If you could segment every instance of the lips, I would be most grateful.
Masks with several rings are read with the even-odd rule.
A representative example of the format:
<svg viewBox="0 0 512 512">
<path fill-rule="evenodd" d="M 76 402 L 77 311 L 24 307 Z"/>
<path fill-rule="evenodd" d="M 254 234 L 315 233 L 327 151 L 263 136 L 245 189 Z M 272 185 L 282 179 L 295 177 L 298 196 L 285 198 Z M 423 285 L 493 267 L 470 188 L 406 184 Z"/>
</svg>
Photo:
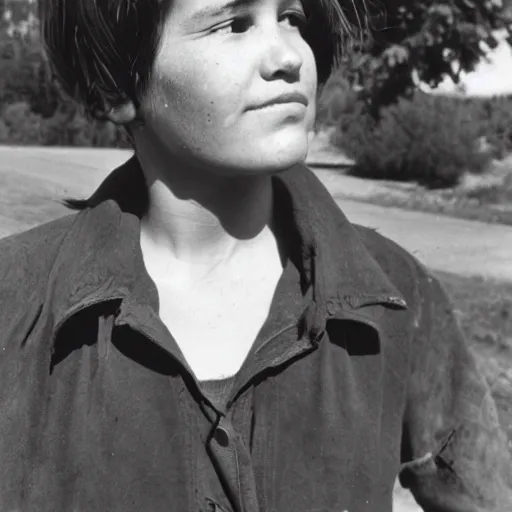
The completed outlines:
<svg viewBox="0 0 512 512">
<path fill-rule="evenodd" d="M 262 103 L 250 108 L 250 110 L 260 109 L 274 105 L 292 103 L 299 103 L 307 106 L 309 102 L 307 97 L 303 94 L 298 92 L 290 92 L 275 97 Z"/>
</svg>

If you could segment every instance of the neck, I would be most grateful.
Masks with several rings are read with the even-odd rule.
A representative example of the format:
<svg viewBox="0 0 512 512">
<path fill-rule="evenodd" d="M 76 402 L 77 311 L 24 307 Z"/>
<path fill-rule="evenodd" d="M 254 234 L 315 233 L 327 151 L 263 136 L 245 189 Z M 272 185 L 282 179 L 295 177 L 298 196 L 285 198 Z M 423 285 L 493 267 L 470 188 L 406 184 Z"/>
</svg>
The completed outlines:
<svg viewBox="0 0 512 512">
<path fill-rule="evenodd" d="M 200 168 L 182 164 L 179 160 L 157 159 L 152 152 L 138 151 L 138 157 L 145 176 L 148 188 L 148 207 L 142 220 L 141 243 L 144 252 L 151 255 L 152 262 L 158 268 L 172 268 L 184 276 L 188 274 L 197 278 L 207 275 L 244 255 L 253 254 L 256 248 L 268 247 L 274 251 L 276 242 L 271 229 L 272 209 L 272 186 L 271 175 L 232 177 L 221 176 Z"/>
</svg>

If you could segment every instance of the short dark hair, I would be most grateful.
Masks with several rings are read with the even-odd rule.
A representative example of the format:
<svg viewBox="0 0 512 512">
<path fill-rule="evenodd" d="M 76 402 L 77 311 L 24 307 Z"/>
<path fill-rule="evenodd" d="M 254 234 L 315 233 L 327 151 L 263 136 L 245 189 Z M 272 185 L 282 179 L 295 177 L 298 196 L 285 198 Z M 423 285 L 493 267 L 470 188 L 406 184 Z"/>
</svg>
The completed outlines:
<svg viewBox="0 0 512 512">
<path fill-rule="evenodd" d="M 90 117 L 101 117 L 107 106 L 116 107 L 130 99 L 137 107 L 147 84 L 159 43 L 163 24 L 172 0 L 39 0 L 39 14 L 43 44 L 54 76 L 59 81 L 65 92 L 80 103 Z M 365 0 L 306 0 L 311 13 L 311 21 L 303 34 L 316 56 L 319 85 L 324 84 L 342 54 L 345 44 L 363 25 L 361 21 L 364 17 Z"/>
</svg>

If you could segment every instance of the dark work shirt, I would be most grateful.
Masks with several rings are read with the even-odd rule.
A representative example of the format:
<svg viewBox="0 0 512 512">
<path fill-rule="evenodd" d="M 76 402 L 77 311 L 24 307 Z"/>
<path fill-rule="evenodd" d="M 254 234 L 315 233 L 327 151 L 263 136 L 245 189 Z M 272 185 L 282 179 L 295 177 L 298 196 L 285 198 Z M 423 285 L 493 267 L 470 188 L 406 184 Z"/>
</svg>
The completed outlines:
<svg viewBox="0 0 512 512">
<path fill-rule="evenodd" d="M 229 435 L 225 434 L 227 428 L 234 430 L 234 426 L 225 419 L 224 425 L 213 433 L 213 449 L 200 454 L 201 471 L 197 472 L 203 483 L 205 495 L 210 497 L 216 496 L 215 506 L 222 507 L 229 509 L 229 502 L 223 502 L 222 497 L 224 493 L 218 486 L 224 484 L 227 492 L 233 492 L 234 487 L 233 482 L 238 487 L 238 454 L 243 451 L 250 438 L 250 430 L 246 430 L 247 435 L 240 438 L 235 437 L 235 442 L 229 440 Z M 287 259 L 272 301 L 269 315 L 257 336 L 255 345 L 262 345 L 266 343 L 280 344 L 283 328 L 291 323 L 297 323 L 304 308 L 306 302 L 303 297 L 300 285 L 300 275 L 292 260 Z M 225 411 L 229 397 L 235 383 L 236 375 L 226 378 L 199 382 L 202 391 L 206 398 L 220 411 Z M 238 411 L 241 418 L 240 423 L 250 425 L 252 418 L 252 410 L 247 400 Z"/>
<path fill-rule="evenodd" d="M 252 512 L 390 512 L 396 475 L 426 512 L 512 512 L 512 464 L 492 395 L 458 326 L 445 291 L 433 274 L 399 246 L 372 230 L 351 224 L 313 173 L 301 165 L 273 177 L 276 235 L 288 259 L 267 319 L 244 362 L 223 394 L 197 379 L 160 316 L 157 289 L 145 269 L 140 246 L 140 221 L 144 210 L 145 182 L 136 157 L 113 172 L 87 202 L 85 210 L 0 241 L 0 511 L 55 512 L 83 511 L 136 512 L 193 511 Z"/>
<path fill-rule="evenodd" d="M 222 497 L 224 494 L 222 484 L 213 461 L 206 451 L 200 455 L 198 475 L 200 475 L 204 495 L 211 498 L 210 505 L 213 511 L 216 507 L 220 507 L 219 501 L 223 501 Z M 235 381 L 235 376 L 216 380 L 199 381 L 203 393 L 208 400 L 216 407 L 220 410 L 225 410 L 229 395 Z M 228 471 L 227 480 L 236 480 L 236 466 L 228 466 Z M 219 496 L 215 502 L 212 496 Z M 222 433 L 217 434 L 222 436 Z"/>
</svg>

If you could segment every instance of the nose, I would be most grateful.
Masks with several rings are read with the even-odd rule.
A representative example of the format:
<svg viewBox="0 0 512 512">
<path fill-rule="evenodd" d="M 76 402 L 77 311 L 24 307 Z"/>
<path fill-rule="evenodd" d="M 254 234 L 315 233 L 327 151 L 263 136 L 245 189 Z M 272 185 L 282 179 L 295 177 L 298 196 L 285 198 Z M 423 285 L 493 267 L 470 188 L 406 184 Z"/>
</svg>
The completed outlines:
<svg viewBox="0 0 512 512">
<path fill-rule="evenodd" d="M 262 61 L 262 67 L 261 71 L 262 77 L 266 80 L 283 79 L 290 82 L 294 82 L 299 80 L 300 72 L 303 62 L 303 57 L 297 49 L 297 38 L 290 34 L 283 34 L 281 31 L 277 30 L 266 36 L 268 42 L 264 49 L 264 55 Z"/>
</svg>

